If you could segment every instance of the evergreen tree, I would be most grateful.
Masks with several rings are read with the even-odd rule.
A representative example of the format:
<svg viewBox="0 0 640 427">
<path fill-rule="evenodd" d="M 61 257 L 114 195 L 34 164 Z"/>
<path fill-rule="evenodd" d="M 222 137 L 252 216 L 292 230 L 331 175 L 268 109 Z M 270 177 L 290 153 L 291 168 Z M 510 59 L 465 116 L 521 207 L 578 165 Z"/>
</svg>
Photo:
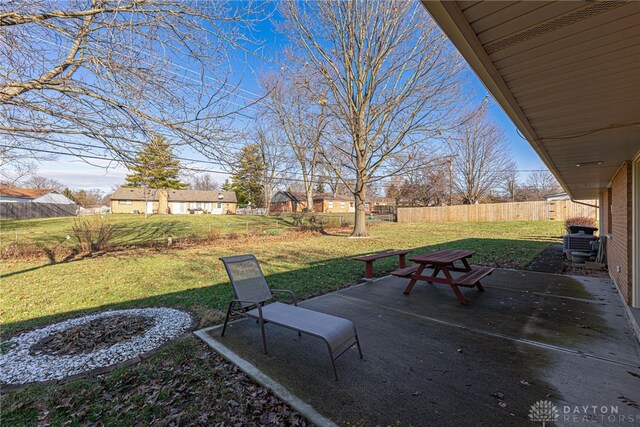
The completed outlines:
<svg viewBox="0 0 640 427">
<path fill-rule="evenodd" d="M 225 182 L 223 189 L 228 188 L 236 193 L 238 204 L 249 204 L 260 207 L 264 207 L 263 186 L 264 171 L 265 167 L 260 152 L 259 145 L 253 144 L 243 147 L 238 159 L 238 169 L 231 177 L 231 185 Z"/>
<path fill-rule="evenodd" d="M 316 194 L 320 194 L 325 193 L 325 189 L 324 184 L 322 181 L 318 181 L 314 190 Z"/>
<path fill-rule="evenodd" d="M 142 187 L 154 189 L 183 189 L 188 186 L 181 182 L 179 178 L 180 162 L 175 157 L 170 145 L 170 142 L 163 137 L 158 135 L 145 145 L 141 151 L 137 153 L 135 160 L 127 167 L 132 173 L 126 176 L 125 181 L 127 187 Z"/>
<path fill-rule="evenodd" d="M 77 203 L 79 202 L 76 199 L 74 192 L 67 187 L 66 186 L 62 192 L 62 195 L 66 196 L 68 198 L 74 202 Z"/>
</svg>

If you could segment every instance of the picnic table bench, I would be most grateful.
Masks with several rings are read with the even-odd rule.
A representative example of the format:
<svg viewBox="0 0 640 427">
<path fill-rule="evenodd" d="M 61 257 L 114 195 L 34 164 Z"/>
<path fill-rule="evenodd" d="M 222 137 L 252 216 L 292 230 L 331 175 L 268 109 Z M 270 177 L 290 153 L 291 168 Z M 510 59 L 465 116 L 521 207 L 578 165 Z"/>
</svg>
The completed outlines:
<svg viewBox="0 0 640 427">
<path fill-rule="evenodd" d="M 365 278 L 370 279 L 374 278 L 374 272 L 373 265 L 376 260 L 383 258 L 395 256 L 399 256 L 399 268 L 406 268 L 406 256 L 411 250 L 396 250 L 394 251 L 388 251 L 380 253 L 357 257 L 353 258 L 353 260 L 358 261 L 365 262 Z"/>
<path fill-rule="evenodd" d="M 473 270 L 467 261 L 476 251 L 460 250 L 441 250 L 410 258 L 416 264 L 408 267 L 402 268 L 391 273 L 392 275 L 411 279 L 404 291 L 404 294 L 408 295 L 417 281 L 425 281 L 429 283 L 438 283 L 450 285 L 461 305 L 467 305 L 467 301 L 458 288 L 459 286 L 464 287 L 477 287 L 478 291 L 485 291 L 479 281 L 493 272 L 494 268 L 488 267 L 480 267 Z M 422 275 L 425 268 L 433 268 L 432 274 L 428 276 Z M 451 274 L 453 271 L 466 273 L 461 276 L 454 278 Z M 461 267 L 455 267 L 455 261 L 459 261 L 464 265 Z M 438 277 L 441 271 L 445 277 Z"/>
</svg>

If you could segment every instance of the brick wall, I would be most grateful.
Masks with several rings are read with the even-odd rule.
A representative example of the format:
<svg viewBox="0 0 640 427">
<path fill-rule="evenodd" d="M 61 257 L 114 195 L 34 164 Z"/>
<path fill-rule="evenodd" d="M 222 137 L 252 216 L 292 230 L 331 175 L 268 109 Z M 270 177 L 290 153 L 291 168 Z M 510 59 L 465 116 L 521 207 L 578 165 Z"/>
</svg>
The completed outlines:
<svg viewBox="0 0 640 427">
<path fill-rule="evenodd" d="M 600 205 L 601 209 L 600 216 L 601 214 L 600 223 L 600 235 L 603 235 L 612 233 L 611 204 L 611 199 L 612 189 L 608 188 L 601 194 Z"/>
<path fill-rule="evenodd" d="M 631 162 L 625 162 L 612 181 L 610 192 L 610 220 L 612 237 L 608 243 L 608 262 L 609 274 L 616 283 L 627 302 L 631 304 L 632 293 L 631 288 L 631 261 L 632 239 L 631 232 L 632 210 L 632 200 L 631 196 L 632 186 Z M 603 194 L 603 202 L 609 198 L 606 190 Z M 604 211 L 605 219 L 607 216 L 607 207 Z"/>
</svg>

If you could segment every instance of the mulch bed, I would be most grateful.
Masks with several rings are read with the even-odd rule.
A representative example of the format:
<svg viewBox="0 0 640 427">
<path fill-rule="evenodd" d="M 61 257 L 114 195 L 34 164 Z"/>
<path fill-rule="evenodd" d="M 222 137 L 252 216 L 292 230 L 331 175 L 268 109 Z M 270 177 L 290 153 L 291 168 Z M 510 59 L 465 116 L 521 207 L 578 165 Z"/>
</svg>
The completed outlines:
<svg viewBox="0 0 640 427">
<path fill-rule="evenodd" d="M 43 354 L 60 356 L 84 354 L 96 351 L 130 339 L 141 334 L 154 325 L 154 321 L 148 317 L 140 316 L 111 316 L 93 320 L 84 324 L 52 334 L 38 342 L 29 349 L 30 355 L 39 355 Z"/>
</svg>

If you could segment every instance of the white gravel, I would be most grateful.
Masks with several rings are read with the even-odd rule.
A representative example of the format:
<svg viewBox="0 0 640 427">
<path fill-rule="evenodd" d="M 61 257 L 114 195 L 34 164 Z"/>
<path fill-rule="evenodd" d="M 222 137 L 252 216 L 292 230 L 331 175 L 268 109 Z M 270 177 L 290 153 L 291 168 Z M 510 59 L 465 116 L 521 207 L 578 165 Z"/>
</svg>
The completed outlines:
<svg viewBox="0 0 640 427">
<path fill-rule="evenodd" d="M 186 312 L 169 308 L 141 308 L 143 309 L 113 310 L 57 323 L 22 334 L 7 340 L 16 346 L 0 356 L 0 382 L 7 384 L 21 384 L 60 379 L 94 369 L 122 362 L 154 349 L 166 342 L 180 335 L 191 326 L 192 317 Z M 96 319 L 115 315 L 120 316 L 145 316 L 153 319 L 155 324 L 143 334 L 91 353 L 68 356 L 39 355 L 33 356 L 29 354 L 30 347 L 49 335 L 83 324 Z"/>
</svg>

